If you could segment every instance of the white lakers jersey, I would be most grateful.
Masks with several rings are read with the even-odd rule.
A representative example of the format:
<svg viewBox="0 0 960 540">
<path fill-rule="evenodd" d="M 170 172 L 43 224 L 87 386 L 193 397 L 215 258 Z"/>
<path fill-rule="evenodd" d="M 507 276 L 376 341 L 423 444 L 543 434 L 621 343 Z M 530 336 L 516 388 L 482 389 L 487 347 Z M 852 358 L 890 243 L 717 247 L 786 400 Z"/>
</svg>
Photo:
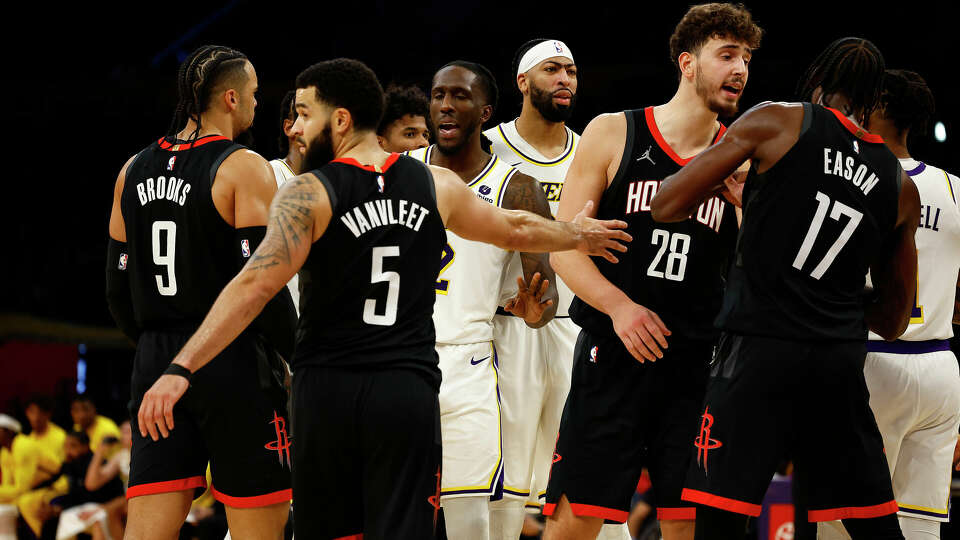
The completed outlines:
<svg viewBox="0 0 960 540">
<path fill-rule="evenodd" d="M 436 299 L 433 316 L 438 344 L 465 344 L 485 342 L 494 339 L 492 322 L 498 303 L 498 292 L 505 269 L 512 253 L 489 244 L 466 240 L 447 230 L 447 243 L 442 253 L 442 267 L 436 285 Z M 492 156 L 485 168 L 466 185 L 475 192 L 479 198 L 499 207 L 509 180 L 518 172 L 496 156 Z M 432 145 L 426 148 L 409 151 L 408 155 L 429 164 L 436 146 Z"/>
<path fill-rule="evenodd" d="M 940 169 L 912 159 L 900 159 L 901 166 L 911 176 L 919 191 L 921 206 L 920 223 L 915 236 L 918 256 L 918 278 L 916 300 L 907 329 L 899 339 L 909 341 L 922 341 L 938 339 L 948 339 L 953 336 L 952 327 L 955 295 L 960 267 L 960 179 Z M 870 340 L 881 340 L 879 336 L 871 332 Z"/>
<path fill-rule="evenodd" d="M 565 176 L 574 158 L 579 136 L 568 128 L 565 128 L 567 138 L 565 147 L 561 154 L 551 159 L 543 155 L 519 135 L 514 120 L 489 129 L 484 134 L 492 143 L 492 151 L 519 171 L 536 179 L 540 182 L 546 194 L 552 214 L 556 216 Z M 519 255 L 515 254 L 512 258 L 502 284 L 499 301 L 502 306 L 517 293 L 516 278 L 523 274 Z M 557 275 L 558 301 L 556 316 L 567 316 L 569 307 L 574 295 Z"/>
<path fill-rule="evenodd" d="M 269 162 L 274 172 L 278 189 L 289 179 L 297 175 L 289 166 L 284 159 L 275 159 Z M 298 275 L 294 275 L 288 283 L 287 286 L 292 296 L 294 305 L 299 317 L 299 279 Z"/>
</svg>

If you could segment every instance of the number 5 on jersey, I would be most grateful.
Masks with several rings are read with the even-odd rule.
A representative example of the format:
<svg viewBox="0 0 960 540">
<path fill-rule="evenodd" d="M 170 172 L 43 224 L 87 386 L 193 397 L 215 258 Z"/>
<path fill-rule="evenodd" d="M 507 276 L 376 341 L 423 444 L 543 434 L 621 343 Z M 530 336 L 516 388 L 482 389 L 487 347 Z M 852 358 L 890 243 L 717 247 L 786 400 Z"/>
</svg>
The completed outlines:
<svg viewBox="0 0 960 540">
<path fill-rule="evenodd" d="M 371 284 L 382 282 L 389 283 L 385 309 L 382 315 L 376 312 L 377 299 L 367 298 L 364 305 L 363 318 L 364 323 L 373 325 L 390 326 L 396 322 L 398 307 L 400 276 L 397 272 L 383 270 L 384 259 L 388 257 L 396 257 L 400 255 L 399 246 L 384 246 L 372 248 Z"/>
</svg>

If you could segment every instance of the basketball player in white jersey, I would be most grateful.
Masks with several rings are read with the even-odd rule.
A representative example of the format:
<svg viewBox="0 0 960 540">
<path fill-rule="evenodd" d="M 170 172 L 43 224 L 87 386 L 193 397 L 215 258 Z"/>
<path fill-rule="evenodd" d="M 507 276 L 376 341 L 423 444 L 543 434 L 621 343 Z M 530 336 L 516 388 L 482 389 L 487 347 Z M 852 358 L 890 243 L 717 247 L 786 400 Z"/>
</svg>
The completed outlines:
<svg viewBox="0 0 960 540">
<path fill-rule="evenodd" d="M 882 137 L 919 190 L 921 205 L 921 219 L 916 234 L 918 277 L 916 301 L 907 330 L 896 342 L 886 342 L 871 331 L 864 371 L 870 394 L 870 403 L 883 439 L 885 451 L 892 478 L 900 525 L 906 540 L 928 540 L 940 537 L 940 523 L 948 521 L 952 461 L 960 419 L 960 375 L 956 358 L 949 348 L 949 340 L 953 334 L 954 295 L 960 270 L 960 179 L 942 170 L 912 158 L 907 147 L 908 134 L 923 130 L 934 110 L 934 99 L 922 77 L 911 71 L 887 70 L 881 106 L 870 117 L 869 130 Z M 819 524 L 819 539 L 850 538 L 839 521 Z"/>
<path fill-rule="evenodd" d="M 562 411 L 570 385 L 573 350 L 580 329 L 570 319 L 567 311 L 573 294 L 559 278 L 556 282 L 559 299 L 554 320 L 538 330 L 530 329 L 523 321 L 500 309 L 494 320 L 494 339 L 500 358 L 500 384 L 505 468 L 504 499 L 491 503 L 491 531 L 494 539 L 517 539 L 524 522 L 524 503 L 539 507 L 544 496 Z M 579 136 L 564 124 L 571 114 L 576 100 L 577 70 L 572 53 L 562 41 L 535 38 L 517 50 L 512 67 L 523 102 L 520 117 L 484 131 L 493 153 L 521 171 L 539 180 L 550 205 L 551 213 L 556 213 L 565 176 L 576 150 Z M 513 256 L 503 282 L 500 300 L 503 305 L 518 291 L 516 278 L 522 274 L 519 256 Z M 625 524 L 605 526 L 599 538 L 629 538 Z"/>
<path fill-rule="evenodd" d="M 296 92 L 292 90 L 286 93 L 282 100 L 280 109 L 281 113 L 281 124 L 282 134 L 279 139 L 280 150 L 287 153 L 283 158 L 271 160 L 270 164 L 273 169 L 276 178 L 278 189 L 289 179 L 298 174 L 302 164 L 305 147 L 293 130 L 293 126 L 296 119 L 296 113 L 293 107 Z M 300 294 L 299 289 L 299 277 L 295 274 L 287 285 L 293 299 L 293 303 L 299 317 Z"/>
<path fill-rule="evenodd" d="M 498 294 L 512 252 L 486 244 L 465 240 L 448 230 L 448 243 L 442 254 L 442 267 L 437 282 L 434 315 L 439 363 L 443 376 L 439 395 L 443 454 L 440 493 L 448 539 L 490 539 L 489 500 L 502 494 L 504 467 L 501 442 L 501 416 L 498 389 L 498 353 L 493 344 L 493 320 L 499 300 Z M 508 209 L 527 209 L 549 218 L 551 210 L 537 181 L 509 166 L 505 160 L 481 149 L 481 125 L 491 117 L 497 101 L 497 87 L 488 69 L 470 62 L 456 61 L 441 68 L 432 79 L 430 103 L 431 120 L 437 129 L 437 143 L 408 153 L 416 159 L 453 170 L 485 202 Z M 530 325 L 541 326 L 551 319 L 556 308 L 555 278 L 544 255 L 523 253 L 526 283 L 519 301 L 510 302 L 507 307 Z"/>
</svg>

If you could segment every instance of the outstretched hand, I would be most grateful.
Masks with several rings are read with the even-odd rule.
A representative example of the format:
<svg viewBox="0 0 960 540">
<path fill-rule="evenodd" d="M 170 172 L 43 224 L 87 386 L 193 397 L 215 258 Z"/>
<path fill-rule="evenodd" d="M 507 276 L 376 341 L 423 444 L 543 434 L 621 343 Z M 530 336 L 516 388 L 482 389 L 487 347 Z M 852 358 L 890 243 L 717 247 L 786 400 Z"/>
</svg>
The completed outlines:
<svg viewBox="0 0 960 540">
<path fill-rule="evenodd" d="M 572 222 L 580 227 L 581 238 L 578 250 L 592 256 L 601 256 L 610 262 L 617 263 L 618 259 L 610 250 L 626 252 L 627 248 L 622 242 L 632 242 L 632 237 L 624 231 L 628 224 L 620 220 L 599 220 L 588 217 L 592 210 L 594 204 L 592 200 L 588 200 L 581 211 L 575 216 Z"/>
<path fill-rule="evenodd" d="M 539 322 L 547 308 L 553 304 L 552 300 L 541 301 L 549 286 L 549 280 L 543 279 L 541 282 L 541 275 L 538 271 L 532 277 L 528 287 L 522 275 L 517 278 L 518 288 L 517 295 L 509 300 L 504 307 L 505 310 L 519 317 L 523 318 L 526 323 L 533 324 Z"/>
<path fill-rule="evenodd" d="M 140 434 L 144 437 L 149 435 L 153 441 L 158 441 L 160 436 L 167 438 L 174 427 L 173 407 L 190 386 L 187 379 L 178 375 L 163 374 L 144 395 L 137 417 Z"/>
</svg>

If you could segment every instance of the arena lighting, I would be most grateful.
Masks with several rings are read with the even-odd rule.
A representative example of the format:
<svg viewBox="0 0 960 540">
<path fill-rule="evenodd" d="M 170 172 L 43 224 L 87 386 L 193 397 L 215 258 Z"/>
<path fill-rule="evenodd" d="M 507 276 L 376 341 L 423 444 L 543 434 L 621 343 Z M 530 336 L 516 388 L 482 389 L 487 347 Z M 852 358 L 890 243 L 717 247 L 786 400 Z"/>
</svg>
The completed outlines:
<svg viewBox="0 0 960 540">
<path fill-rule="evenodd" d="M 86 378 L 87 364 L 84 356 L 87 352 L 87 348 L 85 344 L 80 344 L 78 347 L 78 351 L 79 355 L 77 363 L 77 384 L 76 389 L 78 394 L 83 394 L 86 389 Z"/>
<path fill-rule="evenodd" d="M 946 129 L 944 123 L 939 121 L 935 123 L 934 132 L 934 136 L 937 141 L 942 143 L 946 141 Z"/>
</svg>

